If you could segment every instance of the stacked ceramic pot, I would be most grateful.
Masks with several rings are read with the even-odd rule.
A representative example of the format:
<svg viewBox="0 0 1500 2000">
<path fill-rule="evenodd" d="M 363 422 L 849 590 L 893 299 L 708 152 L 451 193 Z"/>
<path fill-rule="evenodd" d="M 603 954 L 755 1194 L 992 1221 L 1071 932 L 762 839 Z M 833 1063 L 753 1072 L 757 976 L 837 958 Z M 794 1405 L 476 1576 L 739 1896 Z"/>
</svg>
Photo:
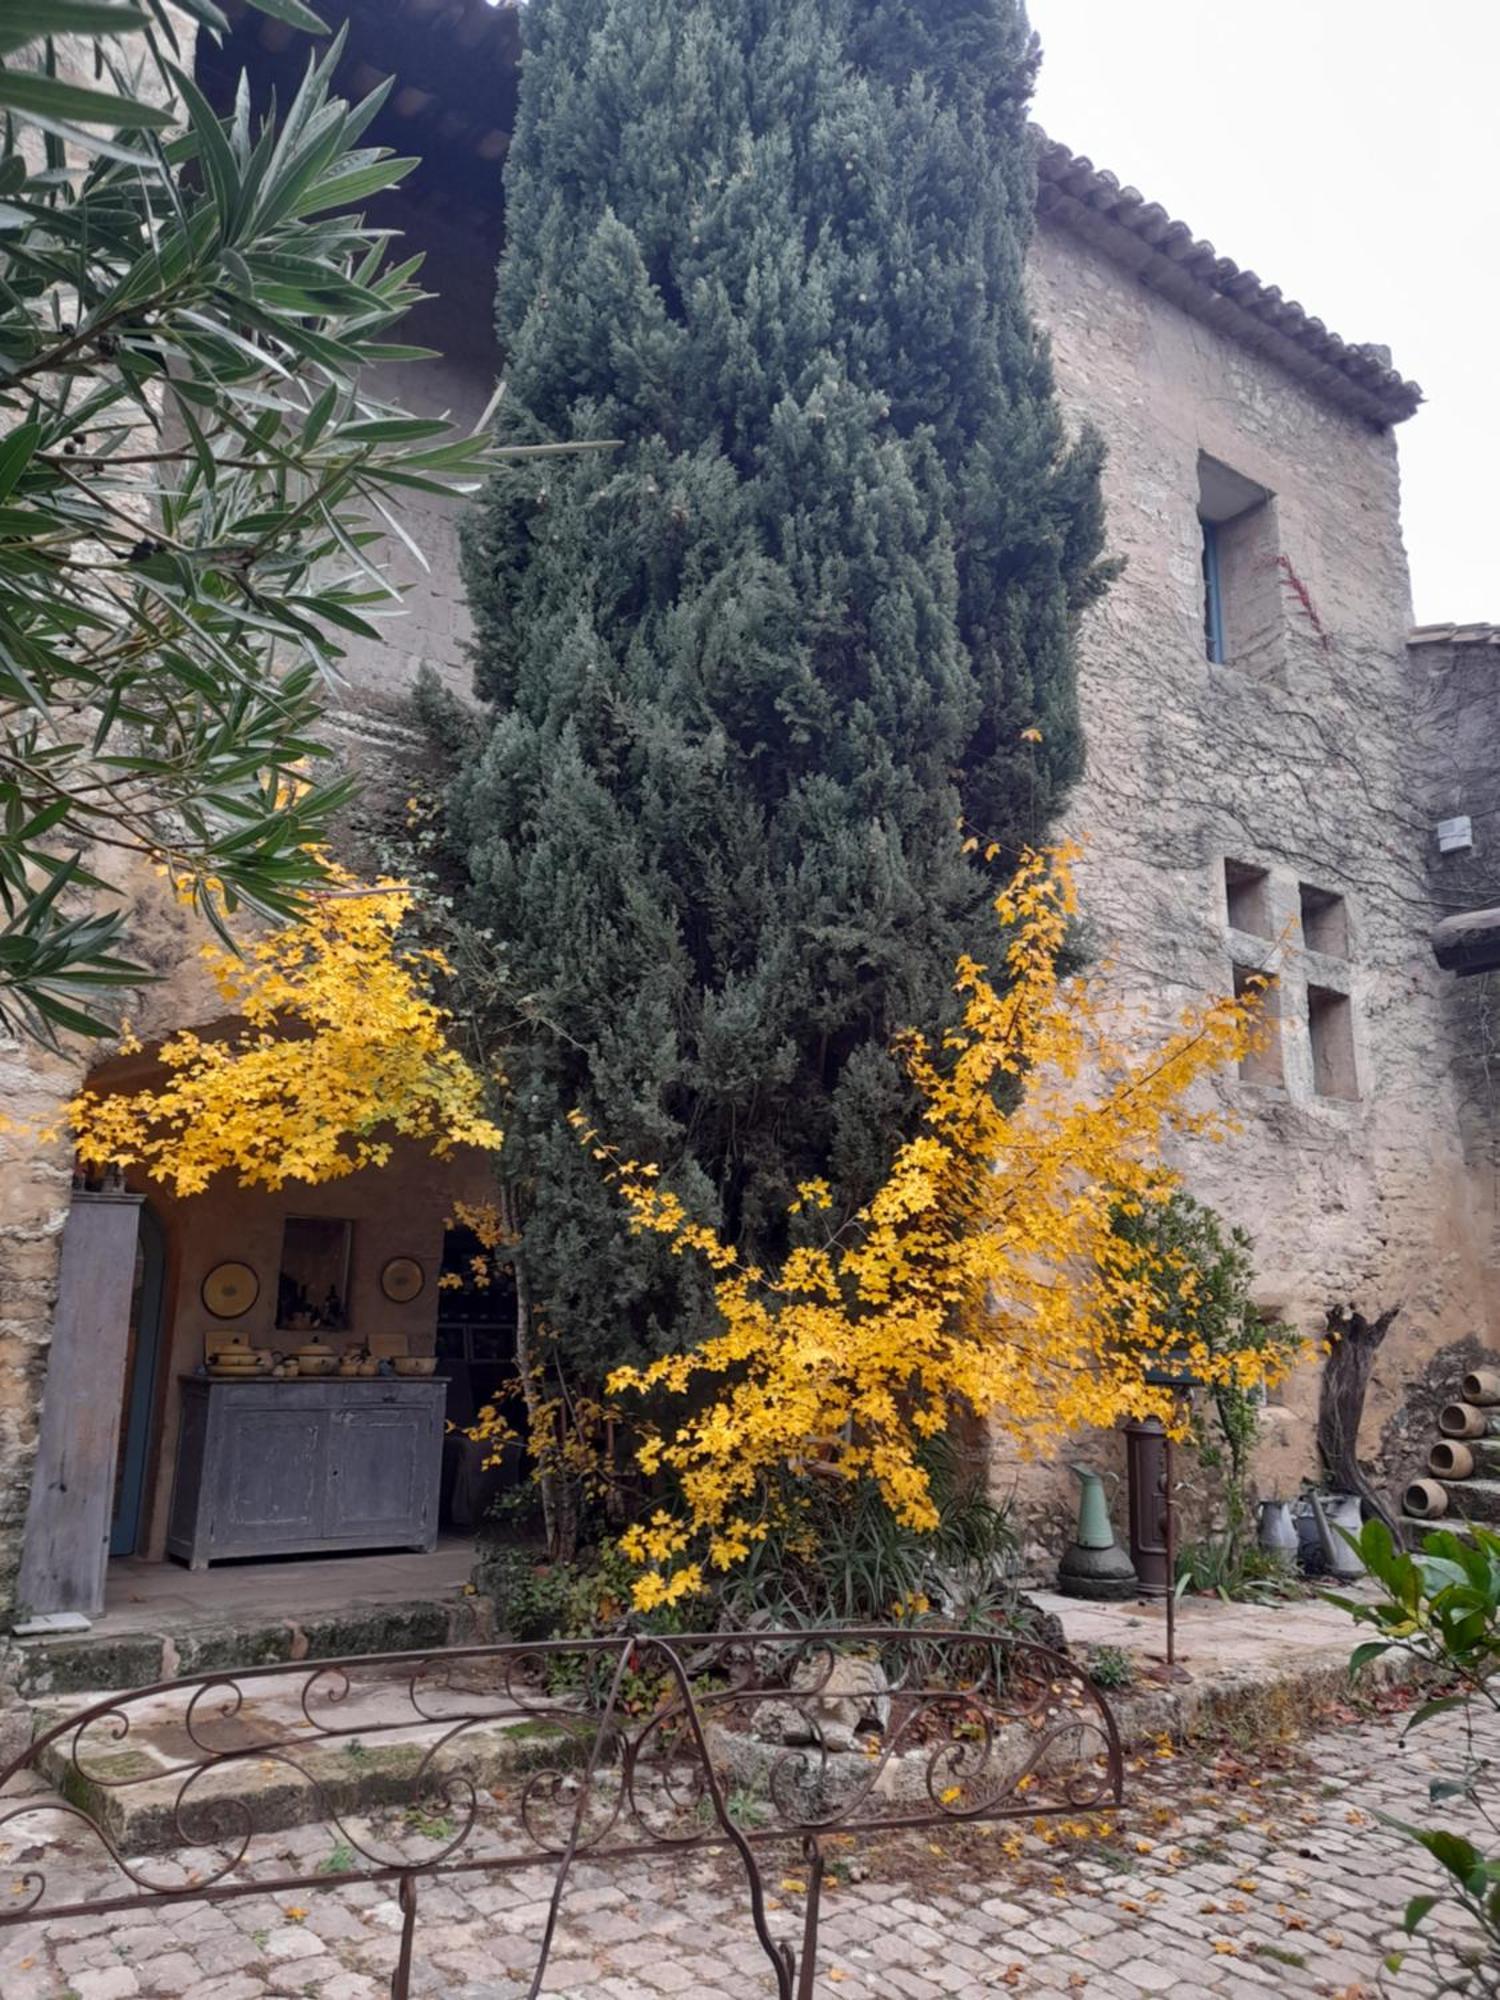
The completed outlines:
<svg viewBox="0 0 1500 2000">
<path fill-rule="evenodd" d="M 1459 1400 L 1443 1405 L 1438 1417 L 1439 1438 L 1429 1451 L 1427 1475 L 1408 1484 L 1403 1497 L 1403 1512 L 1411 1521 L 1471 1520 L 1500 1526 L 1500 1369 L 1477 1369 L 1464 1376 Z"/>
</svg>

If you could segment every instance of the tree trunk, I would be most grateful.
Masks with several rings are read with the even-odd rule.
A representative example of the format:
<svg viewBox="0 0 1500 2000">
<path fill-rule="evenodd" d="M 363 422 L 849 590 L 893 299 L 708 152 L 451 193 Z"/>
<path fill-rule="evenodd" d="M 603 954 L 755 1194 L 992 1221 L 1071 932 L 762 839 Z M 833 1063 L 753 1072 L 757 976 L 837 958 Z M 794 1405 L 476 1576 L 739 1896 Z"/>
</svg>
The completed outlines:
<svg viewBox="0 0 1500 2000">
<path fill-rule="evenodd" d="M 1375 1356 L 1401 1308 L 1398 1304 L 1372 1320 L 1353 1307 L 1329 1307 L 1325 1320 L 1330 1345 L 1320 1380 L 1316 1443 L 1330 1489 L 1357 1494 L 1367 1509 L 1397 1534 L 1396 1518 L 1363 1471 L 1358 1458 L 1358 1435 Z"/>
<path fill-rule="evenodd" d="M 568 1560 L 576 1551 L 576 1522 L 570 1496 L 555 1467 L 557 1438 L 548 1431 L 555 1431 L 556 1414 L 546 1406 L 544 1370 L 535 1349 L 529 1279 L 521 1246 L 517 1203 L 512 1188 L 501 1190 L 501 1213 L 506 1234 L 512 1243 L 516 1306 L 515 1357 L 528 1419 L 528 1442 L 540 1494 L 548 1553 L 553 1560 Z"/>
</svg>

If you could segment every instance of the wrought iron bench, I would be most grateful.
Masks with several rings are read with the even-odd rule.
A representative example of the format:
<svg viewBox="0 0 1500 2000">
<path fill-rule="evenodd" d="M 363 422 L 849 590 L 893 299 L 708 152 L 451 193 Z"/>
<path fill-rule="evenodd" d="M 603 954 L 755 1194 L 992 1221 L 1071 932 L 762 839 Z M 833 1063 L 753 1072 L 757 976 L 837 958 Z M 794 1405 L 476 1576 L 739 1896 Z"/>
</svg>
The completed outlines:
<svg viewBox="0 0 1500 2000">
<path fill-rule="evenodd" d="M 16 1893 L 0 1905 L 0 1928 L 102 1913 L 368 1884 L 393 1886 L 402 1913 L 392 2000 L 408 2000 L 421 1880 L 474 1872 L 499 1875 L 546 1865 L 554 1877 L 531 1993 L 539 1992 L 574 1862 L 616 1862 L 718 1848 L 743 1869 L 751 1923 L 773 1971 L 778 2000 L 811 2000 L 828 1838 L 1083 1812 L 1120 1804 L 1124 1775 L 1118 1732 L 1107 1704 L 1074 1662 L 1005 1636 L 881 1627 L 543 1642 L 352 1658 L 202 1675 L 115 1695 L 57 1721 L 0 1775 L 0 1839 L 11 1853 Z M 800 1943 L 772 1933 L 759 1858 L 766 1850 L 795 1844 L 806 1863 L 806 1907 Z M 286 1866 L 275 1834 L 313 1822 L 327 1828 L 334 1852 L 316 1868 Z"/>
</svg>

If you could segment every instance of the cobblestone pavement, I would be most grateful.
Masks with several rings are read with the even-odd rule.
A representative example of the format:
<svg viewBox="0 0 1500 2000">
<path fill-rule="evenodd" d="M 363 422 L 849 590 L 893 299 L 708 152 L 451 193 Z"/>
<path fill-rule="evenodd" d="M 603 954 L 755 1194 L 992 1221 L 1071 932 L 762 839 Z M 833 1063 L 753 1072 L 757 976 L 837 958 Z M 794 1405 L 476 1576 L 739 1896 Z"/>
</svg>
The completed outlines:
<svg viewBox="0 0 1500 2000">
<path fill-rule="evenodd" d="M 825 2000 L 922 2000 L 1008 1993 L 1120 2000 L 1159 1996 L 1262 2000 L 1270 1992 L 1362 1999 L 1388 1990 L 1409 2000 L 1441 1990 L 1431 1961 L 1413 1955 L 1397 1979 L 1376 1983 L 1407 1897 L 1437 1886 L 1427 1857 L 1372 1816 L 1423 1811 L 1430 1775 L 1451 1772 L 1470 1754 L 1459 1719 L 1445 1716 L 1400 1747 L 1398 1717 L 1326 1729 L 1291 1751 L 1173 1755 L 1164 1745 L 1131 1760 L 1129 1808 L 1098 1825 L 992 1830 L 836 1849 L 839 1881 L 825 1901 L 818 1992 Z M 11 2000 L 381 2000 L 395 1956 L 399 1911 L 383 1891 L 362 1885 L 331 1892 L 77 1920 L 0 1933 L 0 1995 Z M 725 1854 L 575 1871 L 544 1991 L 606 2000 L 658 2000 L 662 1994 L 745 2000 L 776 1988 L 749 1926 L 743 1887 Z M 516 2000 L 527 1992 L 551 1878 L 537 1871 L 502 1879 L 422 1885 L 415 1993 L 472 2000 Z M 801 1881 L 768 1856 L 773 1925 L 800 1932 Z M 328 1856 L 323 1830 L 279 1837 L 280 1851 L 308 1863 Z M 1500 1752 L 1494 1723 L 1480 1753 Z"/>
</svg>

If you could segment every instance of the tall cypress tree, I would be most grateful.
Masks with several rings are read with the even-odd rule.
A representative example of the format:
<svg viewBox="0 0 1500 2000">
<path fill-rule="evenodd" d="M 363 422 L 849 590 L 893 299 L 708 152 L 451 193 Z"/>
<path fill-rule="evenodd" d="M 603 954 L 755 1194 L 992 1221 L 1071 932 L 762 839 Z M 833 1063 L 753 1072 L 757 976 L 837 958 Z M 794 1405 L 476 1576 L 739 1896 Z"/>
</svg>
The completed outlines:
<svg viewBox="0 0 1500 2000">
<path fill-rule="evenodd" d="M 1007 853 L 1042 832 L 1080 766 L 1071 625 L 1103 578 L 1097 445 L 1067 440 L 1022 283 L 1035 194 L 1025 110 L 1036 57 L 1020 0 L 531 0 L 518 124 L 506 171 L 508 242 L 498 282 L 505 442 L 619 438 L 616 453 L 512 464 L 493 478 L 466 539 L 483 738 L 454 787 L 449 821 L 491 992 L 490 1034 L 513 1084 L 502 1170 L 525 1227 L 519 1269 L 562 1354 L 588 1378 L 611 1358 L 693 1338 L 703 1319 L 682 1267 L 624 1233 L 619 1212 L 565 1119 L 575 1105 L 625 1154 L 657 1161 L 689 1203 L 753 1249 L 782 1249 L 795 1185 L 817 1175 L 832 1184 L 835 1223 L 862 1201 L 890 1158 L 910 1106 L 892 1034 L 943 1023 L 958 952 L 989 949 L 994 870 L 964 842 L 969 828 Z"/>
</svg>

